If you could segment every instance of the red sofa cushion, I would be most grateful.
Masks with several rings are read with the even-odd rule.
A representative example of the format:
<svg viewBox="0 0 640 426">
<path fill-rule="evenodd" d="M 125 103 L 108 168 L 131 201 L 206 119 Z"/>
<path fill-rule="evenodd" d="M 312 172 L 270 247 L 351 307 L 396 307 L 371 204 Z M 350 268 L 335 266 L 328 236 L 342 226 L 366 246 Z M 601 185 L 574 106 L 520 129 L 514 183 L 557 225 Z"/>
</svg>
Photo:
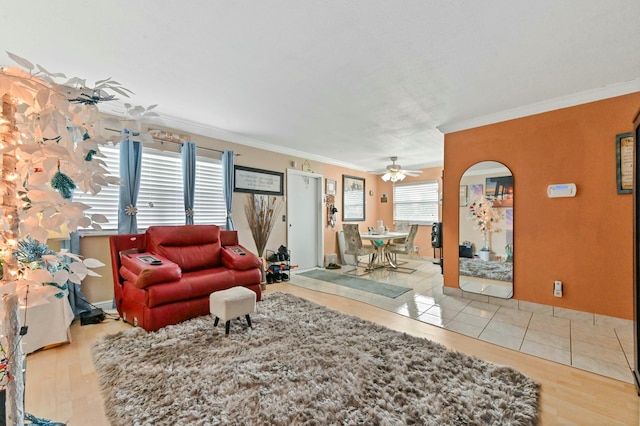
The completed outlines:
<svg viewBox="0 0 640 426">
<path fill-rule="evenodd" d="M 247 249 L 240 245 L 235 245 L 231 246 L 224 246 L 221 251 L 222 253 L 222 264 L 229 269 L 238 270 L 247 270 L 261 267 L 262 263 L 259 257 L 248 251 Z"/>
<path fill-rule="evenodd" d="M 122 256 L 121 261 L 122 266 L 120 272 L 125 280 L 129 281 L 138 288 L 144 288 L 150 285 L 160 283 L 175 281 L 179 280 L 182 276 L 182 272 L 178 265 L 156 254 L 144 253 L 130 253 Z M 153 265 L 138 259 L 144 256 L 151 256 L 163 262 L 159 265 Z"/>
<path fill-rule="evenodd" d="M 146 230 L 147 242 L 146 251 L 158 254 L 174 262 L 185 272 L 213 268 L 221 265 L 221 259 L 220 228 L 215 225 L 182 225 L 180 226 L 151 226 Z"/>
<path fill-rule="evenodd" d="M 185 273 L 179 281 L 157 284 L 146 288 L 147 296 L 146 304 L 150 307 L 154 307 L 168 303 L 174 303 L 178 301 L 207 297 L 213 292 L 230 288 L 234 286 L 235 284 L 231 271 L 223 267 Z"/>
</svg>

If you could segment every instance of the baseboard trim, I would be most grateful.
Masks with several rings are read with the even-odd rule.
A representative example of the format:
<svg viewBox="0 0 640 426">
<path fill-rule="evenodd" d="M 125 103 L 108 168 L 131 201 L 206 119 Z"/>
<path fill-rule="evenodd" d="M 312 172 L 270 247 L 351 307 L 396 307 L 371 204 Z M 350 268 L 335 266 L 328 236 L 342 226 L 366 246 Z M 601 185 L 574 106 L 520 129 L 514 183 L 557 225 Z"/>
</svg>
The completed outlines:
<svg viewBox="0 0 640 426">
<path fill-rule="evenodd" d="M 115 309 L 113 306 L 113 301 L 111 300 L 106 300 L 108 301 L 104 301 L 93 303 L 92 303 L 94 307 L 101 309 L 106 312 L 112 311 L 111 312 L 115 311 Z"/>
</svg>

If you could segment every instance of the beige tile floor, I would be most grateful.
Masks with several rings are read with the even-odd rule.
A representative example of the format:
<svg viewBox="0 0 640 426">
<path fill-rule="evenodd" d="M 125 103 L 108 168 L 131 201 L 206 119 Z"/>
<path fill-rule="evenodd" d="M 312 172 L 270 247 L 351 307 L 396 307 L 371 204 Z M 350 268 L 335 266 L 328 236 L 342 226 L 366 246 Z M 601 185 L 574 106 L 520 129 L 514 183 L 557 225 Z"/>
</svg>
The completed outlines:
<svg viewBox="0 0 640 426">
<path fill-rule="evenodd" d="M 444 288 L 440 267 L 427 258 L 410 257 L 409 263 L 401 266 L 416 268 L 416 272 L 409 274 L 381 269 L 361 277 L 413 289 L 394 299 L 302 276 L 294 272 L 291 277 L 291 283 L 315 290 L 339 295 L 359 300 L 435 326 L 441 327 L 491 343 L 626 382 L 633 383 L 631 368 L 633 361 L 633 321 L 509 299 L 502 299 L 470 293 L 457 289 Z M 333 272 L 347 272 L 354 267 L 347 265 Z"/>
</svg>

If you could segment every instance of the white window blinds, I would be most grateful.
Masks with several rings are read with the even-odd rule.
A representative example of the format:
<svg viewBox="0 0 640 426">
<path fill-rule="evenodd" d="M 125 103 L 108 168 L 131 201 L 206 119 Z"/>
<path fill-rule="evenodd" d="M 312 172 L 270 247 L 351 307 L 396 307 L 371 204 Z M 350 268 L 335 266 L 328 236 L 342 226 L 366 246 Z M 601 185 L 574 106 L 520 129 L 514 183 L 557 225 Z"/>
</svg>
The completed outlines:
<svg viewBox="0 0 640 426">
<path fill-rule="evenodd" d="M 77 189 L 74 191 L 73 200 L 81 202 L 91 207 L 89 214 L 101 214 L 107 217 L 109 223 L 100 224 L 103 230 L 113 231 L 117 231 L 118 218 L 117 211 L 119 195 L 119 185 L 110 185 L 102 187 L 101 191 L 95 195 L 88 193 L 86 194 Z M 100 151 L 106 158 L 100 158 L 105 164 L 109 175 L 119 177 L 119 147 L 111 145 L 105 146 L 101 146 Z"/>
<path fill-rule="evenodd" d="M 198 156 L 196 160 L 196 180 L 195 184 L 194 215 L 194 224 L 213 224 L 226 227 L 226 210 L 223 192 L 223 180 L 222 163 L 218 160 Z"/>
<path fill-rule="evenodd" d="M 395 222 L 406 222 L 414 224 L 431 224 L 434 222 L 438 222 L 439 198 L 437 181 L 427 181 L 423 182 L 402 184 L 395 184 L 393 188 L 393 218 Z"/>
<path fill-rule="evenodd" d="M 185 223 L 185 218 L 182 183 L 182 161 L 179 153 L 143 148 L 141 182 L 137 205 L 138 210 L 137 217 L 138 229 L 141 233 L 150 225 L 181 225 Z M 222 163 L 218 160 L 201 156 L 196 156 L 196 178 L 194 208 L 194 224 L 213 224 L 224 226 L 227 219 L 222 187 Z M 117 232 L 119 191 L 119 186 L 106 186 L 96 196 L 85 194 L 78 190 L 74 193 L 74 200 L 81 201 L 91 207 L 90 213 L 103 213 L 110 222 L 102 225 L 103 230 Z M 101 147 L 101 151 L 106 157 L 105 162 L 110 175 L 119 176 L 119 148 L 115 146 Z"/>
</svg>

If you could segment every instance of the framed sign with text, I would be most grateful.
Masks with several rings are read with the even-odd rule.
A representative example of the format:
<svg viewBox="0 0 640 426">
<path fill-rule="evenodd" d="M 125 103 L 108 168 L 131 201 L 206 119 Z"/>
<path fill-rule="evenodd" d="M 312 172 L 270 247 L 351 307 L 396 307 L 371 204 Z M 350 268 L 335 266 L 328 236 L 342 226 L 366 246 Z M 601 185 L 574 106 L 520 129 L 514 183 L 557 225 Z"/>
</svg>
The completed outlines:
<svg viewBox="0 0 640 426">
<path fill-rule="evenodd" d="M 284 195 L 284 173 L 241 166 L 234 166 L 234 192 L 239 192 L 274 195 Z"/>
<path fill-rule="evenodd" d="M 620 194 L 629 194 L 633 192 L 633 170 L 634 148 L 634 139 L 632 133 L 625 133 L 616 136 L 616 159 L 617 181 L 617 192 Z"/>
</svg>

